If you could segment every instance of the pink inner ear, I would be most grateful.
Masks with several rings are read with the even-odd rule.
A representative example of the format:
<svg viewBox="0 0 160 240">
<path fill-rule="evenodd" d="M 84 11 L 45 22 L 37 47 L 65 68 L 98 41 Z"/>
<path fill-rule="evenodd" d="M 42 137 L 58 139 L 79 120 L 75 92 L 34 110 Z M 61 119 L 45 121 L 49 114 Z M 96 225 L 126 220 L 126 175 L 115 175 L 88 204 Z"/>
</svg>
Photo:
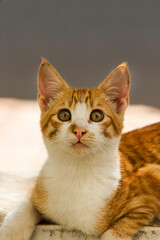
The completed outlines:
<svg viewBox="0 0 160 240">
<path fill-rule="evenodd" d="M 127 109 L 128 103 L 127 99 L 123 98 L 121 98 L 119 104 L 118 102 L 117 112 L 120 113 L 124 111 L 125 111 L 126 107 Z"/>
<path fill-rule="evenodd" d="M 46 99 L 42 96 L 38 95 L 38 102 L 42 110 L 46 111 L 48 108 Z"/>
<path fill-rule="evenodd" d="M 56 83 L 55 85 L 54 79 L 53 81 L 48 80 L 45 76 L 44 79 L 40 79 L 42 80 L 40 84 L 39 82 L 39 101 L 38 99 L 40 107 L 44 110 L 47 110 L 48 108 L 48 103 L 49 103 L 51 99 L 55 99 L 56 96 L 61 89 L 60 83 L 59 85 L 59 89 Z"/>
<path fill-rule="evenodd" d="M 126 63 L 122 63 L 122 64 L 112 71 L 102 84 L 99 86 L 101 90 L 105 92 L 105 94 L 109 100 L 109 101 L 113 103 L 113 107 L 114 106 L 117 113 L 119 114 L 125 111 L 129 101 L 129 95 L 128 97 L 130 83 L 129 76 L 128 68 Z"/>
<path fill-rule="evenodd" d="M 48 104 L 50 96 L 51 98 L 49 91 L 47 91 L 49 88 L 49 86 L 47 86 L 47 81 L 45 81 L 45 77 L 41 77 L 43 76 L 39 77 L 39 81 L 38 90 L 39 90 L 38 97 L 38 102 L 42 110 L 44 110 L 44 111 L 48 109 Z"/>
<path fill-rule="evenodd" d="M 45 87 L 45 82 L 40 82 L 39 85 L 39 91 L 40 95 L 45 97 L 46 96 L 47 98 L 46 85 Z"/>
<path fill-rule="evenodd" d="M 119 99 L 124 98 L 126 98 L 128 95 L 129 85 L 128 87 L 128 82 L 125 78 L 124 80 L 121 80 L 117 85 L 117 91 L 118 97 Z"/>
<path fill-rule="evenodd" d="M 127 107 L 129 99 L 128 96 L 129 88 L 128 81 L 125 80 L 127 79 L 119 79 L 118 84 L 114 83 L 113 84 L 113 88 L 115 84 L 115 90 L 112 97 L 113 97 L 113 101 L 115 102 L 116 106 L 117 113 L 121 113 L 121 112 L 125 111 L 125 110 Z M 115 96 L 115 101 L 114 99 Z"/>
<path fill-rule="evenodd" d="M 38 77 L 38 101 L 41 109 L 43 110 L 47 110 L 49 106 L 48 106 L 51 99 L 54 100 L 58 95 L 58 94 L 66 88 L 68 87 L 68 86 L 65 81 L 64 81 L 56 70 L 49 62 L 46 61 L 40 65 Z"/>
</svg>

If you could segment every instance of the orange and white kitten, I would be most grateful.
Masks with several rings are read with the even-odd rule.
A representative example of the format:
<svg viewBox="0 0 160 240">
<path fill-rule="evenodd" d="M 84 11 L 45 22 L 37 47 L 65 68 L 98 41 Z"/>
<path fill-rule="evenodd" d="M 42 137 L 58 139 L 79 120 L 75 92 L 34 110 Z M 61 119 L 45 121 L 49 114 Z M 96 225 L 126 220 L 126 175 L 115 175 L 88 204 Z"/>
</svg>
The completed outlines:
<svg viewBox="0 0 160 240">
<path fill-rule="evenodd" d="M 79 230 L 89 235 L 100 235 L 103 240 L 130 240 L 138 230 L 149 223 L 160 210 L 160 123 L 154 124 L 122 135 L 124 113 L 127 107 L 129 100 L 129 95 L 130 82 L 127 64 L 123 63 L 113 70 L 105 80 L 96 89 L 76 89 L 70 88 L 51 64 L 47 60 L 42 59 L 38 76 L 38 100 L 41 111 L 41 119 L 40 124 L 44 140 L 48 153 L 48 158 L 38 177 L 30 199 L 26 200 L 15 210 L 7 216 L 1 228 L 0 235 L 0 240 L 29 240 L 36 224 L 42 219 L 46 219 L 51 222 L 65 226 L 68 229 L 74 229 Z"/>
</svg>

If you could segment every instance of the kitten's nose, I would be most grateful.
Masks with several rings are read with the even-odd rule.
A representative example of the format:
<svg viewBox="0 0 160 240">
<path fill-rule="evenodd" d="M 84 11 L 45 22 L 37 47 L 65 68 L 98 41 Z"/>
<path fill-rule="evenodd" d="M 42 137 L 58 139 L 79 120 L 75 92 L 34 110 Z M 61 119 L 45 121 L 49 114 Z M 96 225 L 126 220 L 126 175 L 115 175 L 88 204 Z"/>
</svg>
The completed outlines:
<svg viewBox="0 0 160 240">
<path fill-rule="evenodd" d="M 81 139 L 83 135 L 88 131 L 82 128 L 77 128 L 75 129 L 74 129 L 73 133 L 75 134 L 79 141 Z"/>
</svg>

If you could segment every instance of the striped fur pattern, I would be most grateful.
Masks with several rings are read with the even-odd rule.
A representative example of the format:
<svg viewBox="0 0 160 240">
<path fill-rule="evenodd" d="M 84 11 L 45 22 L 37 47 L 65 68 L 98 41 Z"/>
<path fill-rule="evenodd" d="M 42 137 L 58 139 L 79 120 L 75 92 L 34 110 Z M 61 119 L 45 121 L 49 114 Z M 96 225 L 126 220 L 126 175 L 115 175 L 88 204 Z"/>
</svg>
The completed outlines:
<svg viewBox="0 0 160 240">
<path fill-rule="evenodd" d="M 3 240 L 28 240 L 36 224 L 42 219 L 47 219 L 48 221 L 62 225 L 71 230 L 79 230 L 89 235 L 98 235 L 103 240 L 130 240 L 138 230 L 150 223 L 154 216 L 158 214 L 160 210 L 160 122 L 128 133 L 122 134 L 124 114 L 129 102 L 129 98 L 130 78 L 127 64 L 123 63 L 113 70 L 109 75 L 97 88 L 91 89 L 73 89 L 65 82 L 53 66 L 47 60 L 42 59 L 38 75 L 38 101 L 41 111 L 41 117 L 40 124 L 43 137 L 48 153 L 48 158 L 40 173 L 30 198 L 16 210 L 5 219 L 4 224 L 0 230 L 0 238 Z M 11 224 L 18 215 L 18 228 Z M 23 216 L 27 213 L 27 219 Z"/>
<path fill-rule="evenodd" d="M 41 117 L 41 128 L 49 157 L 41 172 L 32 195 L 32 201 L 34 206 L 43 216 L 51 221 L 65 226 L 70 229 L 77 229 L 89 234 L 95 234 L 102 235 L 102 239 L 106 240 L 111 239 L 131 239 L 134 234 L 141 228 L 149 223 L 160 210 L 160 130 L 160 123 L 159 123 L 140 129 L 122 135 L 124 113 L 129 101 L 128 93 L 129 93 L 130 82 L 128 68 L 126 63 L 119 65 L 96 89 L 73 89 L 68 86 L 49 62 L 43 59 L 39 71 L 38 85 L 39 87 L 39 95 L 38 100 L 42 112 Z M 58 119 L 58 112 L 62 109 L 68 109 L 71 113 L 71 118 L 68 122 L 63 122 Z M 103 112 L 104 116 L 103 120 L 99 122 L 92 121 L 90 117 L 91 112 L 98 109 Z M 76 146 L 77 139 L 74 132 L 78 128 L 85 130 L 85 134 L 81 138 L 82 146 Z M 45 83 L 47 87 L 45 91 Z"/>
</svg>

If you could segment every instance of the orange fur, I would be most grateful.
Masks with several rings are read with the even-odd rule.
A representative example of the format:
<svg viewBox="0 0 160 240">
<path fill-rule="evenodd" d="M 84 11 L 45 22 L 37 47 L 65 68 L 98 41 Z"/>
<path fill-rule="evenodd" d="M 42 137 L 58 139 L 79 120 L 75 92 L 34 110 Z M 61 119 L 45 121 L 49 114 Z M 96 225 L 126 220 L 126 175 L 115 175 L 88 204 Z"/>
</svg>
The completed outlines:
<svg viewBox="0 0 160 240">
<path fill-rule="evenodd" d="M 31 195 L 31 200 L 33 205 L 38 211 L 42 215 L 47 219 L 47 216 L 45 216 L 45 209 L 47 206 L 47 200 L 48 194 L 43 185 L 43 179 L 39 177 L 38 178 L 34 187 L 32 197 Z"/>
<path fill-rule="evenodd" d="M 119 147 L 117 150 L 120 157 L 121 173 L 121 177 L 118 188 L 110 198 L 106 200 L 104 206 L 97 214 L 97 218 L 94 225 L 95 233 L 100 234 L 109 229 L 113 231 L 113 236 L 124 238 L 132 237 L 138 230 L 149 223 L 160 210 L 160 123 L 157 123 L 122 135 Z M 47 61 L 43 59 L 39 72 L 38 84 L 39 90 L 38 99 L 42 112 L 40 125 L 44 137 L 50 141 L 56 137 L 60 130 L 63 123 L 57 119 L 57 114 L 60 109 L 74 109 L 78 103 L 85 103 L 89 112 L 95 109 L 99 109 L 104 113 L 105 117 L 103 121 L 98 123 L 102 131 L 102 135 L 110 140 L 122 134 L 124 113 L 129 101 L 128 93 L 130 85 L 128 68 L 126 63 L 119 65 L 106 79 L 99 87 L 91 90 L 87 89 L 73 89 L 68 86 L 52 66 Z M 40 175 L 33 191 L 32 198 L 33 205 L 43 216 L 47 218 L 45 212 L 48 206 L 47 199 L 49 194 L 46 190 L 43 184 L 43 179 Z M 51 87 L 44 91 L 43 79 L 45 75 L 46 79 L 49 75 L 49 83 L 51 86 L 51 76 L 58 82 L 60 87 L 56 85 L 57 91 Z M 94 134 L 91 132 L 87 132 L 84 137 L 84 142 L 87 137 L 94 140 Z M 77 125 L 73 122 L 68 130 L 69 134 L 73 132 Z M 92 124 L 89 118 L 87 123 Z"/>
<path fill-rule="evenodd" d="M 104 232 L 107 229 L 112 229 L 115 235 L 123 238 L 128 237 L 132 237 L 138 230 L 151 222 L 154 217 L 160 210 L 160 137 L 160 122 L 155 124 L 123 134 L 121 140 L 119 148 L 120 157 L 121 161 L 121 166 L 122 178 L 120 182 L 119 187 L 106 206 L 102 211 L 101 216 L 95 225 L 96 230 Z"/>
</svg>

